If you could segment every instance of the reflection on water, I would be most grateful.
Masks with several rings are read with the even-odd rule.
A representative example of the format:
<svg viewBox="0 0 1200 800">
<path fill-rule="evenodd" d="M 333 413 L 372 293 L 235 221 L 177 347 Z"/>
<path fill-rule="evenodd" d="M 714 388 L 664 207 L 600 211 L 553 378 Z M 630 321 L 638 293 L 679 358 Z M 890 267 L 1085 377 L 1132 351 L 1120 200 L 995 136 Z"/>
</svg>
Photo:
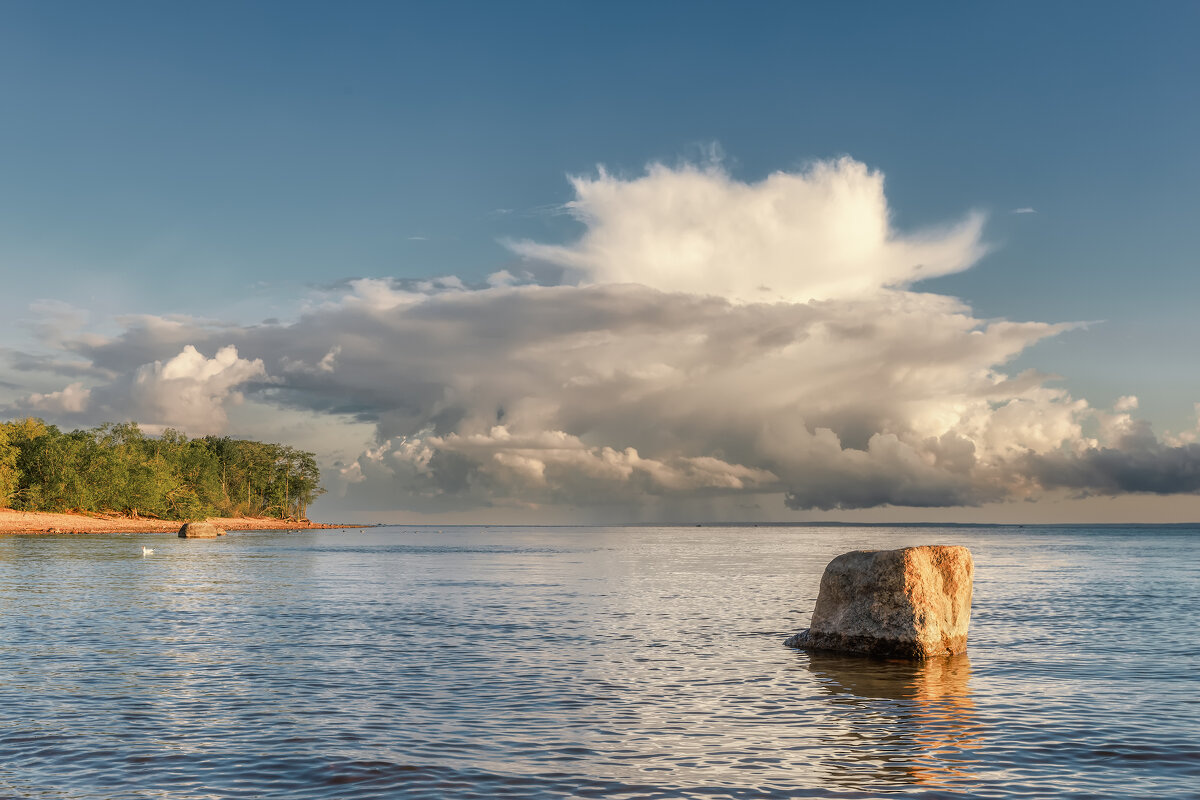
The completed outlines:
<svg viewBox="0 0 1200 800">
<path fill-rule="evenodd" d="M 238 797 L 283 800 L 474 800 L 602 797 L 606 800 L 773 800 L 793 797 L 904 798 L 1193 798 L 1200 781 L 1200 715 L 1195 714 L 1200 656 L 1200 537 L 1170 531 L 1021 533 L 997 529 L 707 528 L 434 529 L 237 533 L 216 542 L 159 536 L 0 537 L 0 798 L 213 800 Z M 840 552 L 934 542 L 969 545 L 977 566 L 970 655 L 921 663 L 791 651 L 781 641 L 808 621 L 825 563 Z M 1112 647 L 1136 623 L 1137 648 Z"/>
<path fill-rule="evenodd" d="M 844 767 L 840 777 L 855 785 L 862 781 L 864 768 L 871 770 L 880 781 L 948 788 L 972 782 L 973 751 L 981 745 L 981 727 L 974 718 L 970 684 L 971 667 L 967 654 L 918 661 L 871 658 L 833 653 L 810 652 L 808 668 L 827 695 L 830 712 L 841 727 L 845 762 L 830 758 L 831 765 Z"/>
</svg>

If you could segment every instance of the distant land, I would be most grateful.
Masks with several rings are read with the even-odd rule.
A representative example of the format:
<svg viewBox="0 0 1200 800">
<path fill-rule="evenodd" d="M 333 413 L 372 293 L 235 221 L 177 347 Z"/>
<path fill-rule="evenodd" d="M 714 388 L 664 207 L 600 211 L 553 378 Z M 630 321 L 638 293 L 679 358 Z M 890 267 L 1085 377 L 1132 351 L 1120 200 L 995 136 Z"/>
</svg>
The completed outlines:
<svg viewBox="0 0 1200 800">
<path fill-rule="evenodd" d="M 105 533 L 175 533 L 182 523 L 176 521 L 140 518 L 136 519 L 121 515 L 109 514 L 27 512 L 0 508 L 0 534 L 82 534 Z M 315 523 L 305 520 L 291 520 L 265 517 L 216 517 L 208 520 L 227 530 L 294 530 L 356 528 L 370 526 L 321 523 Z"/>
</svg>

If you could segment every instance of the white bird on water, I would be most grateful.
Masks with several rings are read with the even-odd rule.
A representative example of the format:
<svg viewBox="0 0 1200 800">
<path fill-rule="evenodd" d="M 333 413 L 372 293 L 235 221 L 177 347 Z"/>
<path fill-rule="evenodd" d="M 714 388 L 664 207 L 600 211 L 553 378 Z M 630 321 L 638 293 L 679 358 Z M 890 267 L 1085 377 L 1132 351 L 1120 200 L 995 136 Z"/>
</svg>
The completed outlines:
<svg viewBox="0 0 1200 800">
<path fill-rule="evenodd" d="M 154 550 L 145 546 L 142 546 L 142 555 L 145 556 L 154 553 Z"/>
</svg>

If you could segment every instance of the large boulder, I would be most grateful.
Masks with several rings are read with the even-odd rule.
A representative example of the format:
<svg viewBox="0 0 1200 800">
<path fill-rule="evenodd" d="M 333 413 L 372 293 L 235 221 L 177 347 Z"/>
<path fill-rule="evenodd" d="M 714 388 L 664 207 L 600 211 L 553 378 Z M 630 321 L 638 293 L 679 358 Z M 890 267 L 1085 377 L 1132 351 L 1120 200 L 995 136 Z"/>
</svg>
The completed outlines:
<svg viewBox="0 0 1200 800">
<path fill-rule="evenodd" d="M 188 522 L 181 527 L 178 534 L 179 538 L 213 538 L 226 535 L 226 531 L 214 524 L 209 522 Z"/>
<path fill-rule="evenodd" d="M 837 556 L 825 569 L 810 627 L 784 641 L 791 647 L 918 659 L 966 652 L 973 584 L 973 562 L 969 549 L 959 546 L 923 546 L 884 551 L 857 551 Z"/>
</svg>

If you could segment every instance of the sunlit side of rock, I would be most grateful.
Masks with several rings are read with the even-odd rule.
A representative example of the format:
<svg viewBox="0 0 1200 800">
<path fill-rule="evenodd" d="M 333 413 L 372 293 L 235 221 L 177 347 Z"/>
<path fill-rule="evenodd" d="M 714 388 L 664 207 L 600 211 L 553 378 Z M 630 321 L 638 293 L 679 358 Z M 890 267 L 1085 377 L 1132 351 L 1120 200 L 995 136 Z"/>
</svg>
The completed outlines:
<svg viewBox="0 0 1200 800">
<path fill-rule="evenodd" d="M 824 572 L 810 628 L 785 640 L 790 647 L 915 658 L 925 658 L 966 652 L 973 586 L 973 561 L 968 548 L 958 546 L 920 546 L 887 551 L 855 551 L 834 558 Z"/>
</svg>

